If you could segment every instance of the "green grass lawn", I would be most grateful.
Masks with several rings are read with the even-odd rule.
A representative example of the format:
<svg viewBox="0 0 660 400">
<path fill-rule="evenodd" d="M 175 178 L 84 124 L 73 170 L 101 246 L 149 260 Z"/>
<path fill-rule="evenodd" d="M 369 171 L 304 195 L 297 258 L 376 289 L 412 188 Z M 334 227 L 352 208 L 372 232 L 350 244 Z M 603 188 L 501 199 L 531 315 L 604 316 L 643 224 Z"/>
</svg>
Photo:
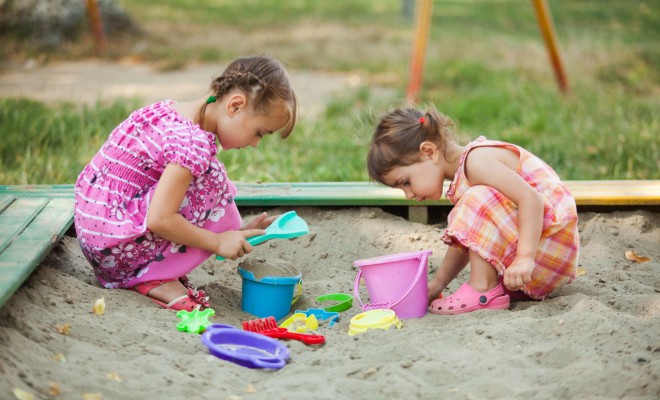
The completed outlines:
<svg viewBox="0 0 660 400">
<path fill-rule="evenodd" d="M 458 122 L 463 143 L 480 135 L 520 144 L 547 161 L 565 179 L 660 179 L 659 54 L 660 25 L 658 15 L 660 1 L 578 0 L 549 0 L 571 89 L 568 95 L 559 94 L 536 22 L 530 1 L 482 0 L 464 1 L 436 0 L 433 6 L 433 18 L 421 97 L 422 106 L 432 104 Z M 288 140 L 264 140 L 258 149 L 220 154 L 234 181 L 366 181 L 365 158 L 371 133 L 379 115 L 398 104 L 380 97 L 370 87 L 382 86 L 394 88 L 402 99 L 407 82 L 413 30 L 411 20 L 401 16 L 402 1 L 346 1 L 208 0 L 125 0 L 120 2 L 148 34 L 110 44 L 110 58 L 128 55 L 166 68 L 178 68 L 191 61 L 225 63 L 239 55 L 266 52 L 284 61 L 289 69 L 357 73 L 368 77 L 363 89 L 336 98 L 319 118 L 302 120 Z M 128 115 L 137 102 L 125 101 L 82 108 L 64 104 L 52 106 L 22 99 L 1 98 L 0 109 L 0 184 L 72 183 L 113 127 Z M 93 48 L 86 38 L 50 58 L 92 54 Z M 19 54 L 31 54 L 28 47 Z"/>
</svg>

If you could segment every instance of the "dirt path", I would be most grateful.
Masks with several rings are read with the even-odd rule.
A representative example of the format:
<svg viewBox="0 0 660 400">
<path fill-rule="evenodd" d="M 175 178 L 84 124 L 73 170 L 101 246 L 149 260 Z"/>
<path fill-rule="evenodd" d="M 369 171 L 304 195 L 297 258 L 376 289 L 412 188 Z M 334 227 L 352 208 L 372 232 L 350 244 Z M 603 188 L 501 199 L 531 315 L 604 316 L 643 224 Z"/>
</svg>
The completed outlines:
<svg viewBox="0 0 660 400">
<path fill-rule="evenodd" d="M 20 67 L 7 68 L 0 70 L 0 97 L 14 97 L 23 96 L 51 103 L 61 101 L 86 104 L 130 97 L 140 98 L 146 104 L 167 98 L 183 101 L 199 97 L 206 91 L 212 78 L 222 72 L 226 65 L 193 65 L 181 70 L 173 71 L 158 71 L 146 64 L 126 63 L 114 63 L 99 61 L 78 61 L 57 63 L 41 66 L 28 65 Z M 358 75 L 345 75 L 298 71 L 290 71 L 291 79 L 299 98 L 301 115 L 308 117 L 318 115 L 335 95 L 358 89 L 364 80 Z"/>
</svg>

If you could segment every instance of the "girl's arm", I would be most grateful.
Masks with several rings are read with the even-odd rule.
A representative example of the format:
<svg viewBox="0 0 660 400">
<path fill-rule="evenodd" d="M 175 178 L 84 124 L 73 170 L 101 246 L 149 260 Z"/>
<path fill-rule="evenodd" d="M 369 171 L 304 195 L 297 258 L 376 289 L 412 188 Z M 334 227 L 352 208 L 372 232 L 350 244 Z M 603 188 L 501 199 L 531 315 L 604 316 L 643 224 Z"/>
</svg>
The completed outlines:
<svg viewBox="0 0 660 400">
<path fill-rule="evenodd" d="M 464 269 L 468 262 L 469 258 L 469 253 L 461 248 L 454 246 L 449 246 L 441 264 L 437 270 L 433 279 L 429 282 L 428 289 L 428 299 L 429 303 L 436 299 L 453 279 Z"/>
<path fill-rule="evenodd" d="M 245 238 L 266 233 L 260 229 L 251 229 L 239 231 L 228 231 L 220 233 L 215 233 L 196 226 L 185 219 L 178 211 L 183 200 L 187 189 L 193 178 L 192 174 L 189 170 L 171 162 L 165 169 L 159 181 L 147 213 L 147 227 L 154 233 L 170 241 L 192 247 L 200 248 L 222 256 L 229 259 L 236 259 L 251 251 L 252 247 Z"/>
<path fill-rule="evenodd" d="M 544 215 L 544 207 L 541 195 L 522 178 L 516 171 L 520 161 L 518 153 L 509 149 L 494 147 L 479 147 L 469 153 L 465 166 L 466 175 L 471 185 L 486 185 L 495 188 L 517 205 L 518 211 L 518 228 L 519 232 L 516 257 L 504 274 L 504 285 L 510 290 L 518 290 L 531 281 L 531 274 L 535 266 L 535 257 L 540 240 Z"/>
</svg>

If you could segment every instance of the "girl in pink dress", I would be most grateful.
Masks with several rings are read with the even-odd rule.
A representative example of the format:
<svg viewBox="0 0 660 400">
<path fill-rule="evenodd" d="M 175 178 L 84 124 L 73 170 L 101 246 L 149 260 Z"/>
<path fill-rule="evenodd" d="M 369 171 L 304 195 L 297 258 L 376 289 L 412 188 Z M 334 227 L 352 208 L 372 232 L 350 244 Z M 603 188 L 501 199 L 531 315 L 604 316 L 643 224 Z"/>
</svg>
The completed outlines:
<svg viewBox="0 0 660 400">
<path fill-rule="evenodd" d="M 246 238 L 263 233 L 276 216 L 269 217 L 264 213 L 243 226 L 241 217 L 235 204 L 236 188 L 228 178 L 224 165 L 216 159 L 219 147 L 226 150 L 258 145 L 262 138 L 275 132 L 285 139 L 294 128 L 297 117 L 297 101 L 286 72 L 280 63 L 266 56 L 239 58 L 230 64 L 220 76 L 212 81 L 210 91 L 204 97 L 188 102 L 163 101 L 135 111 L 123 122 L 113 130 L 105 143 L 76 180 L 74 224 L 84 254 L 91 264 L 100 283 L 107 288 L 133 289 L 164 307 L 179 310 L 190 310 L 209 307 L 207 296 L 190 285 L 185 275 L 213 254 L 234 260 L 253 250 Z"/>
<path fill-rule="evenodd" d="M 575 280 L 579 249 L 576 205 L 574 199 L 552 168 L 537 157 L 519 146 L 482 137 L 462 147 L 452 139 L 451 120 L 434 110 L 423 112 L 413 109 L 398 109 L 384 116 L 375 130 L 367 160 L 369 174 L 372 180 L 404 191 L 407 198 L 420 201 L 441 199 L 444 179 L 452 180 L 446 196 L 454 205 L 448 217 L 448 225 L 442 239 L 449 246 L 445 256 L 433 279 L 429 281 L 430 312 L 438 314 L 457 314 L 484 309 L 508 309 L 511 297 L 542 300 L 557 287 Z M 471 278 L 449 297 L 437 297 L 469 262 Z"/>
</svg>

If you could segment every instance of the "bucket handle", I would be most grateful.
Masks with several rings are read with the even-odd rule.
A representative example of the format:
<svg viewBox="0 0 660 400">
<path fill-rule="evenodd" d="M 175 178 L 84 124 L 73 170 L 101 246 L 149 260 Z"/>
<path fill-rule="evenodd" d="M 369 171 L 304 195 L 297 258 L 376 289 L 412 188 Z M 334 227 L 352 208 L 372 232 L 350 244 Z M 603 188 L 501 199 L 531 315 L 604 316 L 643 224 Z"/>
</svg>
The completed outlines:
<svg viewBox="0 0 660 400">
<path fill-rule="evenodd" d="M 298 300 L 302 292 L 302 278 L 301 278 L 294 288 L 295 293 L 296 292 L 292 299 L 291 304 L 292 305 L 294 305 Z"/>
<path fill-rule="evenodd" d="M 427 261 L 428 253 L 424 252 L 421 256 L 417 272 L 409 287 L 407 289 L 401 296 L 392 302 L 378 303 L 371 303 L 363 304 L 360 298 L 359 289 L 359 282 L 363 272 L 358 267 L 358 271 L 354 285 L 354 296 L 363 311 L 367 311 L 377 309 L 389 309 L 395 306 L 405 298 L 412 290 L 417 281 L 419 280 L 424 269 L 423 266 Z"/>
</svg>

